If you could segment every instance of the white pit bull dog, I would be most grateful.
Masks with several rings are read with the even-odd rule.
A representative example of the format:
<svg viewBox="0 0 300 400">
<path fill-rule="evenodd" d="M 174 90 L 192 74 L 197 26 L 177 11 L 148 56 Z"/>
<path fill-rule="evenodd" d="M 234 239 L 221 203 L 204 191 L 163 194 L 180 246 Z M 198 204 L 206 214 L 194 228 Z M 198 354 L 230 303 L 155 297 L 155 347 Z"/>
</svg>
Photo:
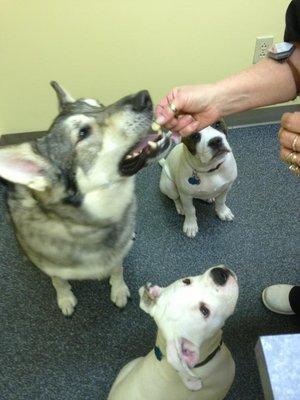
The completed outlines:
<svg viewBox="0 0 300 400">
<path fill-rule="evenodd" d="M 222 400 L 230 388 L 234 378 L 235 366 L 231 353 L 222 341 L 222 328 L 226 320 L 234 311 L 238 296 L 238 286 L 235 274 L 223 266 L 217 266 L 209 269 L 202 275 L 182 279 L 177 281 L 165 288 L 148 285 L 140 289 L 140 307 L 154 318 L 158 326 L 158 333 L 155 348 L 144 357 L 137 358 L 129 363 L 122 369 L 113 385 L 108 400 Z"/>
<path fill-rule="evenodd" d="M 160 161 L 162 168 L 160 183 L 160 190 L 171 199 L 174 201 L 178 213 L 185 216 L 183 228 L 184 233 L 189 237 L 195 237 L 198 231 L 198 228 L 195 209 L 193 205 L 193 197 L 210 202 L 215 198 L 215 211 L 220 219 L 226 221 L 230 221 L 235 217 L 225 203 L 227 194 L 237 176 L 237 166 L 232 152 L 226 138 L 227 130 L 224 121 L 218 121 L 213 125 L 182 139 L 182 143 L 174 147 L 166 159 Z"/>
</svg>

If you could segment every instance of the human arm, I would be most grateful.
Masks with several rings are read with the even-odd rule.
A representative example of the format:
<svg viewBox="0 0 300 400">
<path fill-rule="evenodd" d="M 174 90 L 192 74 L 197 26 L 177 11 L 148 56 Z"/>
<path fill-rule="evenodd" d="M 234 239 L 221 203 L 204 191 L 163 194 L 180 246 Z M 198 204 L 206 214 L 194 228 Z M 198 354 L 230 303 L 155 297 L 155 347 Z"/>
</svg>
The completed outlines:
<svg viewBox="0 0 300 400">
<path fill-rule="evenodd" d="M 221 118 L 234 113 L 243 111 L 258 107 L 289 101 L 295 98 L 299 89 L 296 82 L 297 74 L 300 76 L 300 44 L 298 43 L 295 50 L 289 59 L 289 63 L 285 62 L 281 63 L 271 59 L 265 59 L 244 71 L 224 79 L 214 84 L 177 87 L 173 89 L 161 100 L 156 109 L 157 122 L 167 128 L 179 133 L 184 136 L 201 129 Z M 169 107 L 170 102 L 174 104 L 177 110 L 176 115 Z"/>
</svg>

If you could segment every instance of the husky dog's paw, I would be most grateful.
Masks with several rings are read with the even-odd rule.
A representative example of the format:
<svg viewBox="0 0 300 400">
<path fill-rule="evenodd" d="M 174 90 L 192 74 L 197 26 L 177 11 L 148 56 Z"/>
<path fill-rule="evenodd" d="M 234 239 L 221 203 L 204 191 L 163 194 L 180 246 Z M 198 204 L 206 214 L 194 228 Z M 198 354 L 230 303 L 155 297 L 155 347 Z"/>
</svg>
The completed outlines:
<svg viewBox="0 0 300 400">
<path fill-rule="evenodd" d="M 234 216 L 230 209 L 225 205 L 220 209 L 216 209 L 216 212 L 219 218 L 223 221 L 232 221 L 234 218 Z"/>
<path fill-rule="evenodd" d="M 184 215 L 183 207 L 181 202 L 180 199 L 176 199 L 178 200 L 174 200 L 175 206 L 178 214 L 180 215 Z"/>
<path fill-rule="evenodd" d="M 210 198 L 204 201 L 207 203 L 210 204 L 215 202 L 215 198 Z"/>
<path fill-rule="evenodd" d="M 64 295 L 57 298 L 58 305 L 62 312 L 65 316 L 70 316 L 73 314 L 75 306 L 76 306 L 77 302 L 77 300 L 73 293 L 70 290 L 70 292 Z"/>
<path fill-rule="evenodd" d="M 126 284 L 124 283 L 125 284 L 119 286 L 113 285 L 111 289 L 111 300 L 117 307 L 122 308 L 126 306 L 128 298 L 130 297 L 130 292 Z"/>
<path fill-rule="evenodd" d="M 188 237 L 193 238 L 195 237 L 198 232 L 198 228 L 197 221 L 195 220 L 188 220 L 186 218 L 183 227 L 183 231 Z"/>
</svg>

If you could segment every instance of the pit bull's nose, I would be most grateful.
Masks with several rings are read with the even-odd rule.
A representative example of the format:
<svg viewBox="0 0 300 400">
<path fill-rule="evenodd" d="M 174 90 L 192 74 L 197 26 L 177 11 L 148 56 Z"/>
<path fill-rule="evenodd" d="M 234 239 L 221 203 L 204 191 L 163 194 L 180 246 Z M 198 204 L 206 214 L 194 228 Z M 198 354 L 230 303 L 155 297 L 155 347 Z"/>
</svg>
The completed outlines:
<svg viewBox="0 0 300 400">
<path fill-rule="evenodd" d="M 223 143 L 223 141 L 222 137 L 218 136 L 216 137 L 215 137 L 209 140 L 208 145 L 209 146 L 213 149 L 217 149 L 216 150 L 222 147 Z"/>
<path fill-rule="evenodd" d="M 226 283 L 231 273 L 227 268 L 217 267 L 215 268 L 213 268 L 210 272 L 212 278 L 215 283 L 216 284 L 220 286 L 224 286 Z"/>
<path fill-rule="evenodd" d="M 141 112 L 147 109 L 151 109 L 152 107 L 152 101 L 149 92 L 146 90 L 144 90 L 139 92 L 133 97 L 132 102 L 132 106 L 133 110 L 137 112 Z"/>
</svg>

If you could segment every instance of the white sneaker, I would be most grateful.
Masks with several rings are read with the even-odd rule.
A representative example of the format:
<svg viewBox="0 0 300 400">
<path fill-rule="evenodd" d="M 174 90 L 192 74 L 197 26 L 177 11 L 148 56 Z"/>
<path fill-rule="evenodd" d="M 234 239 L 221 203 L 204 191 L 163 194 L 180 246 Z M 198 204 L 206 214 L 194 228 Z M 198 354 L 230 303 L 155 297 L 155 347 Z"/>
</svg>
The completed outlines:
<svg viewBox="0 0 300 400">
<path fill-rule="evenodd" d="M 276 313 L 280 314 L 291 315 L 295 314 L 291 308 L 289 300 L 289 294 L 291 290 L 294 286 L 285 284 L 280 284 L 276 285 L 273 285 L 266 288 L 264 290 L 262 293 L 262 300 L 265 306 L 270 310 Z"/>
</svg>

